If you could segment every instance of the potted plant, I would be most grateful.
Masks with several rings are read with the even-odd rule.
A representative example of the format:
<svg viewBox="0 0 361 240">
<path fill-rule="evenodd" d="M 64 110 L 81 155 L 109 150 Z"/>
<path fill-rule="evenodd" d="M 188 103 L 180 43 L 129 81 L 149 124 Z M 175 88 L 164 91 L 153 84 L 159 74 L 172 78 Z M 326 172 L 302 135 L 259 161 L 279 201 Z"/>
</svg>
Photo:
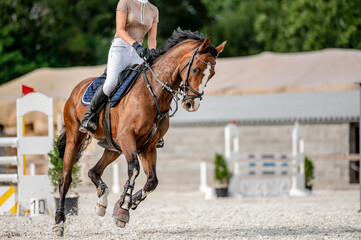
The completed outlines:
<svg viewBox="0 0 361 240">
<path fill-rule="evenodd" d="M 224 159 L 223 155 L 217 153 L 215 154 L 214 167 L 214 178 L 215 180 L 218 184 L 219 185 L 215 188 L 217 197 L 227 197 L 228 195 L 228 187 L 231 176 L 231 174 L 228 169 L 226 160 Z"/>
<path fill-rule="evenodd" d="M 307 189 L 312 190 L 312 179 L 314 179 L 314 167 L 312 162 L 306 155 L 305 158 L 305 186 Z"/>
<path fill-rule="evenodd" d="M 69 213 L 73 215 L 78 215 L 78 200 L 79 198 L 77 193 L 72 190 L 77 187 L 81 183 L 80 172 L 80 167 L 78 163 L 73 164 L 72 177 L 72 182 L 69 188 L 70 194 L 65 196 L 65 203 L 64 205 L 65 215 Z M 59 141 L 59 137 L 54 140 L 53 150 L 48 153 L 50 160 L 50 164 L 48 172 L 51 182 L 53 187 L 54 193 L 57 192 L 58 187 L 60 178 L 63 170 L 63 163 L 62 158 L 59 157 L 59 153 L 56 142 Z M 59 197 L 55 196 L 54 195 L 56 207 L 59 203 Z"/>
</svg>

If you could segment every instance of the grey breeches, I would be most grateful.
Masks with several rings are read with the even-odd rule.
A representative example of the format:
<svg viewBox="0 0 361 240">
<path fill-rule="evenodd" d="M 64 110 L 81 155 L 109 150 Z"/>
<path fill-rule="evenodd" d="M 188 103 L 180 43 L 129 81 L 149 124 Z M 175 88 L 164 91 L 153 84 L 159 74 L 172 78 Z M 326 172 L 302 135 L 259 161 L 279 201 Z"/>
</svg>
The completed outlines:
<svg viewBox="0 0 361 240">
<path fill-rule="evenodd" d="M 103 91 L 108 97 L 112 92 L 117 85 L 118 77 L 119 73 L 125 69 L 125 68 L 134 64 L 141 64 L 143 61 L 138 55 L 133 47 L 120 38 L 115 38 L 112 42 L 108 55 L 107 68 L 107 77 L 103 86 Z"/>
</svg>

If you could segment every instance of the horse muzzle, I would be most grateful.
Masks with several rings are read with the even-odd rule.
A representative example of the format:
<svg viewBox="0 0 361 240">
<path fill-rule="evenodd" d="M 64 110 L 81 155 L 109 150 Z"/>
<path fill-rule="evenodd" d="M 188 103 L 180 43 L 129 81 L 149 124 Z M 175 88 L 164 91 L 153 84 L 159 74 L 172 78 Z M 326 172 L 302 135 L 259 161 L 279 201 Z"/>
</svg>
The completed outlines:
<svg viewBox="0 0 361 240">
<path fill-rule="evenodd" d="M 186 100 L 182 102 L 182 106 L 186 111 L 191 112 L 196 112 L 199 108 L 199 101 L 195 101 L 194 99 L 188 99 L 190 100 Z"/>
</svg>

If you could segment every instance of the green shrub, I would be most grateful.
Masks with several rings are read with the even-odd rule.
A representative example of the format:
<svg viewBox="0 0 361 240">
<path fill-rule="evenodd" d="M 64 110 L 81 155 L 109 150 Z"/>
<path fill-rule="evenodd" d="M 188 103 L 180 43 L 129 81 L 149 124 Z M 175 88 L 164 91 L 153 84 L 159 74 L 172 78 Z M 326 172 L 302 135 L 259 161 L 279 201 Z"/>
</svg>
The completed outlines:
<svg viewBox="0 0 361 240">
<path fill-rule="evenodd" d="M 228 169 L 227 164 L 227 163 L 224 158 L 223 155 L 217 153 L 215 154 L 214 167 L 214 179 L 220 183 L 223 184 L 227 184 L 228 186 L 231 176 L 231 174 Z"/>
<path fill-rule="evenodd" d="M 305 186 L 307 187 L 311 187 L 312 185 L 311 181 L 312 181 L 313 178 L 314 180 L 314 167 L 312 162 L 306 155 L 305 157 Z"/>
<path fill-rule="evenodd" d="M 63 169 L 63 161 L 59 156 L 59 152 L 56 146 L 56 142 L 59 140 L 58 138 L 54 140 L 53 149 L 53 150 L 48 153 L 48 155 L 50 159 L 50 164 L 48 172 L 51 182 L 52 183 L 54 192 L 56 192 L 58 188 L 59 182 Z M 77 187 L 82 181 L 80 177 L 80 167 L 77 161 L 73 166 L 72 173 L 72 182 L 69 189 L 73 189 Z"/>
</svg>

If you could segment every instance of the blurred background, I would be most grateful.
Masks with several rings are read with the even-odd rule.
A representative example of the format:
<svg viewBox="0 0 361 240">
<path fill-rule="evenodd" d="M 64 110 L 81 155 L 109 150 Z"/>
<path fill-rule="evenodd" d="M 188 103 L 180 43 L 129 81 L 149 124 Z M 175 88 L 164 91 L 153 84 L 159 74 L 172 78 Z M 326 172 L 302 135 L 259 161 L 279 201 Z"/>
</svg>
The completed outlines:
<svg viewBox="0 0 361 240">
<path fill-rule="evenodd" d="M 200 31 L 212 37 L 212 41 L 219 44 L 225 40 L 230 41 L 221 57 L 232 57 L 252 55 L 265 51 L 282 52 L 294 52 L 318 50 L 326 48 L 346 48 L 361 49 L 361 34 L 360 5 L 358 0 L 325 1 L 299 0 L 181 0 L 172 1 L 153 0 L 151 2 L 159 8 L 160 20 L 158 28 L 158 46 L 162 45 L 176 27 Z M 100 2 L 96 0 L 1 0 L 0 5 L 1 12 L 0 21 L 0 83 L 4 83 L 38 68 L 50 67 L 91 66 L 106 63 L 108 50 L 115 31 L 115 11 L 117 0 L 104 0 Z"/>
<path fill-rule="evenodd" d="M 361 3 L 356 0 L 322 1 L 318 0 L 150 0 L 159 9 L 160 19 L 158 27 L 158 47 L 162 45 L 177 27 L 201 32 L 211 37 L 212 43 L 216 46 L 228 39 L 228 43 L 217 62 L 216 74 L 207 87 L 205 96 L 198 113 L 190 113 L 180 110 L 171 121 L 171 127 L 165 138 L 165 148 L 158 151 L 159 158 L 158 169 L 161 188 L 177 186 L 196 189 L 199 185 L 199 161 L 213 162 L 215 153 L 224 153 L 224 126 L 235 120 L 239 128 L 240 140 L 239 144 L 240 152 L 276 153 L 292 151 L 292 127 L 296 121 L 304 131 L 305 141 L 305 154 L 312 160 L 314 167 L 313 187 L 321 189 L 342 189 L 355 188 L 359 180 L 359 95 L 357 82 L 361 81 Z M 115 32 L 115 12 L 117 0 L 1 0 L 0 6 L 0 136 L 16 136 L 16 122 L 15 99 L 21 96 L 21 85 L 26 85 L 54 99 L 54 119 L 61 115 L 64 104 L 74 86 L 84 78 L 100 75 L 104 69 L 110 44 Z M 82 160 L 83 185 L 92 186 L 87 179 L 87 170 L 99 159 L 101 151 L 93 141 Z M 46 134 L 47 124 L 46 116 L 34 113 L 25 120 L 27 134 Z M 36 162 L 38 171 L 46 172 L 48 161 Z M 10 150 L 0 148 L 3 153 Z M 124 165 L 121 175 L 126 173 Z"/>
</svg>

